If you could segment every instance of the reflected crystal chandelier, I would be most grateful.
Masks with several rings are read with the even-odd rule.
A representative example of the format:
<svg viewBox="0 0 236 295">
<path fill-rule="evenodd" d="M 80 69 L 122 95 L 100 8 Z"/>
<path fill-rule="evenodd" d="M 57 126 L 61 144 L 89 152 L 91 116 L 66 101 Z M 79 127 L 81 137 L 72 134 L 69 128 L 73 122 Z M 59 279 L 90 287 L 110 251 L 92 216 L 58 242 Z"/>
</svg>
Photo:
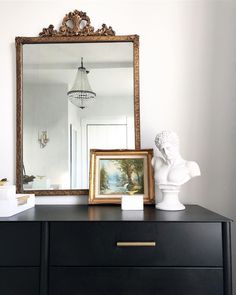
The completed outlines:
<svg viewBox="0 0 236 295">
<path fill-rule="evenodd" d="M 75 105 L 81 109 L 84 109 L 87 105 L 90 99 L 94 99 L 96 97 L 96 93 L 92 91 L 91 87 L 89 83 L 87 75 L 90 72 L 84 67 L 83 62 L 83 56 L 81 59 L 81 66 L 78 68 L 76 76 L 72 87 L 70 91 L 69 90 L 67 94 L 68 96 L 70 101 Z"/>
</svg>

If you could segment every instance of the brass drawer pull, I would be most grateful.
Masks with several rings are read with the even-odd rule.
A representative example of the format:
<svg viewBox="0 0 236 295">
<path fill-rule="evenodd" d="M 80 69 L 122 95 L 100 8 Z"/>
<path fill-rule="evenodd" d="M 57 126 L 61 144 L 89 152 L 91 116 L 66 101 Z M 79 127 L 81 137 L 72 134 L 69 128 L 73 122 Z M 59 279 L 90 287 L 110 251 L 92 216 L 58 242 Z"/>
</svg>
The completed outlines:
<svg viewBox="0 0 236 295">
<path fill-rule="evenodd" d="M 152 242 L 154 241 L 150 242 L 118 242 L 116 243 L 117 247 L 154 247 L 156 246 L 156 242 Z"/>
</svg>

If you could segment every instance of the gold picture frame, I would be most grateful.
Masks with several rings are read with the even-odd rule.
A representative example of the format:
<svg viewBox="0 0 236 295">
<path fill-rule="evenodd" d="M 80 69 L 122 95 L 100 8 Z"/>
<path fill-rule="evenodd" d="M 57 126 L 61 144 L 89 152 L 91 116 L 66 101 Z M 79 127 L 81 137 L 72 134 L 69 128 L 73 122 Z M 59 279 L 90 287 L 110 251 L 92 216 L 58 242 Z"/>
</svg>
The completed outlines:
<svg viewBox="0 0 236 295">
<path fill-rule="evenodd" d="M 153 156 L 153 149 L 144 149 L 140 150 L 90 150 L 90 179 L 89 200 L 89 204 L 121 204 L 121 195 L 128 195 L 141 194 L 144 198 L 144 204 L 153 204 L 155 200 L 154 193 L 154 180 L 153 169 L 151 164 L 151 160 Z"/>
</svg>

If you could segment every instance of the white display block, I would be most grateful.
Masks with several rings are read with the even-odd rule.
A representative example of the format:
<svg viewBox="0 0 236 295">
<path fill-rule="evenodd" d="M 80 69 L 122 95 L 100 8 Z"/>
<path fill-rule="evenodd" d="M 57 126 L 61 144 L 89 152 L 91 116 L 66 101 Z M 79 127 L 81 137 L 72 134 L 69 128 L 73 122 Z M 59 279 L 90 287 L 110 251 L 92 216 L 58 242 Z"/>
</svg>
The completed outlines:
<svg viewBox="0 0 236 295">
<path fill-rule="evenodd" d="M 133 196 L 127 195 L 123 195 L 121 199 L 121 209 L 124 210 L 143 210 L 143 195 L 131 195 Z"/>
<path fill-rule="evenodd" d="M 35 195 L 33 194 L 15 194 L 15 199 L 7 200 L 0 200 L 0 217 L 9 217 L 14 215 L 31 208 L 35 206 Z M 18 197 L 22 197 L 20 196 L 28 196 L 27 200 L 25 204 L 20 205 L 18 200 L 17 199 Z"/>
</svg>

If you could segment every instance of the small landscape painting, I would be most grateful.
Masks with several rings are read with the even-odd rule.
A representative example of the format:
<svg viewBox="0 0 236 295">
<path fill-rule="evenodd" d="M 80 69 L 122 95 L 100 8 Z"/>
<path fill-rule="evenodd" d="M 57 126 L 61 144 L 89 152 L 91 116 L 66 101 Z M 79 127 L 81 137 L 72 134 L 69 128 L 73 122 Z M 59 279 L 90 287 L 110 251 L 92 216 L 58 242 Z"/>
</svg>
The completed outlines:
<svg viewBox="0 0 236 295">
<path fill-rule="evenodd" d="M 99 194 L 104 195 L 121 195 L 128 194 L 126 195 L 144 194 L 144 158 L 135 158 L 107 159 L 99 159 Z"/>
<path fill-rule="evenodd" d="M 121 204 L 121 200 L 124 195 L 128 196 L 131 198 L 138 195 L 143 197 L 144 204 L 153 204 L 155 200 L 154 187 L 154 180 L 153 169 L 151 163 L 153 156 L 153 149 L 131 150 L 97 150 L 93 149 L 90 153 L 90 169 L 89 204 Z"/>
</svg>

